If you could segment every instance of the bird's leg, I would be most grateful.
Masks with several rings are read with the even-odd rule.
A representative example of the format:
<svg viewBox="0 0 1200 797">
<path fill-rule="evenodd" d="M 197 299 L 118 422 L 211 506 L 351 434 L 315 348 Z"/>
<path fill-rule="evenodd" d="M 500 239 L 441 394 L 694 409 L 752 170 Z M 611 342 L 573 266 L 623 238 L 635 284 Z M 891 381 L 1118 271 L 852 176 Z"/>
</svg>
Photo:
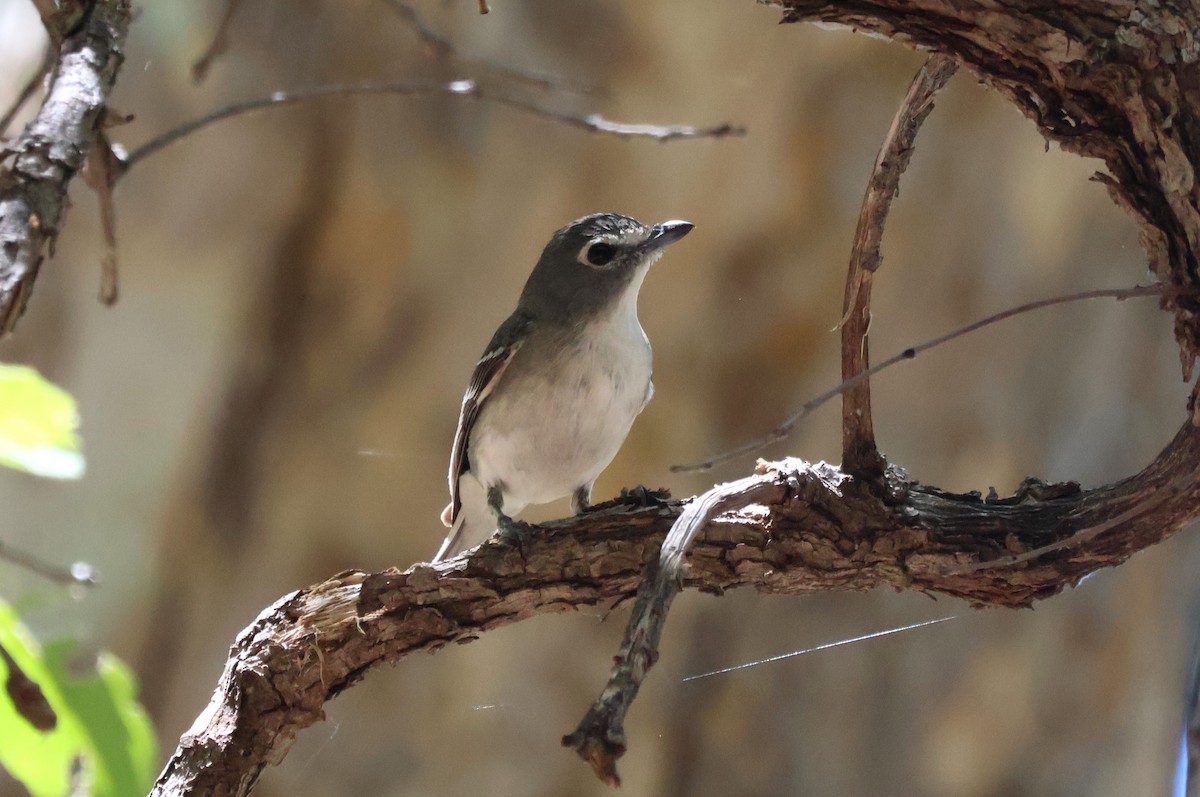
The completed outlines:
<svg viewBox="0 0 1200 797">
<path fill-rule="evenodd" d="M 503 489 L 496 484 L 488 488 L 487 497 L 488 505 L 495 517 L 499 534 L 502 540 L 510 544 L 514 544 L 521 550 L 522 558 L 524 558 L 524 542 L 530 535 L 533 526 L 525 522 L 515 520 L 503 512 Z"/>
<path fill-rule="evenodd" d="M 580 486 L 572 493 L 570 507 L 573 514 L 578 515 L 587 512 L 591 509 L 591 500 L 592 490 L 594 481 Z"/>
</svg>

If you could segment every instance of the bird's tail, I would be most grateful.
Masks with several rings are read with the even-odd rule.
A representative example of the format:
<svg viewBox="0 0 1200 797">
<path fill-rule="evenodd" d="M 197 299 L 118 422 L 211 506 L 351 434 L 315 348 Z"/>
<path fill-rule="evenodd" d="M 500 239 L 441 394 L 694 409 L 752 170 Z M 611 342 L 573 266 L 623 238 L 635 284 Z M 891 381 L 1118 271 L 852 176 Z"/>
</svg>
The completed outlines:
<svg viewBox="0 0 1200 797">
<path fill-rule="evenodd" d="M 491 537 L 498 530 L 495 516 L 487 504 L 486 493 L 476 479 L 469 473 L 464 473 L 459 482 L 461 503 L 456 517 L 451 517 L 453 506 L 449 504 L 441 514 L 442 522 L 450 528 L 447 535 L 431 562 L 436 564 L 448 556 L 466 548 L 475 546 Z"/>
<path fill-rule="evenodd" d="M 430 563 L 438 563 L 452 550 L 457 550 L 456 546 L 462 534 L 466 513 L 460 510 L 458 517 L 450 523 L 450 529 L 437 552 L 432 559 Z M 452 503 L 442 513 L 443 522 L 449 519 L 453 509 Z"/>
</svg>

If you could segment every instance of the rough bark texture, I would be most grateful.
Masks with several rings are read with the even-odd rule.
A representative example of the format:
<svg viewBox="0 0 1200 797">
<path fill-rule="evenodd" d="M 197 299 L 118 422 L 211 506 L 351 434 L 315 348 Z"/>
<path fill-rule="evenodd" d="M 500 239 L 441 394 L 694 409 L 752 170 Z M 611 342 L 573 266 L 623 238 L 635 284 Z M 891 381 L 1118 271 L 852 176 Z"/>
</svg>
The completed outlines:
<svg viewBox="0 0 1200 797">
<path fill-rule="evenodd" d="M 954 495 L 909 482 L 893 470 L 888 480 L 897 500 L 887 503 L 831 465 L 790 460 L 759 466 L 759 503 L 718 518 L 692 549 L 684 585 L 715 593 L 743 585 L 776 595 L 821 590 L 866 590 L 883 585 L 960 596 L 977 605 L 1017 607 L 1055 594 L 1099 568 L 1118 564 L 1135 552 L 1166 537 L 1194 516 L 1200 496 L 1200 440 L 1189 423 L 1147 469 L 1133 478 L 1089 492 L 1075 485 L 1028 483 L 1011 498 L 985 501 L 976 495 Z M 542 614 L 632 598 L 638 590 L 644 563 L 654 556 L 682 508 L 673 504 L 634 512 L 619 506 L 547 525 L 519 550 L 496 542 L 442 563 L 370 574 L 352 570 L 278 600 L 238 637 L 210 705 L 189 730 L 153 790 L 153 795 L 247 795 L 264 766 L 281 761 L 299 731 L 323 718 L 322 705 L 363 677 L 370 668 L 415 652 L 473 640 L 482 632 Z M 1009 564 L 1016 557 L 1082 538 L 1033 561 Z M 980 560 L 995 560 L 990 568 L 971 569 Z"/>
<path fill-rule="evenodd" d="M 0 172 L 0 335 L 10 332 L 24 310 L 47 246 L 52 249 L 68 204 L 67 191 L 71 179 L 80 171 L 101 129 L 107 100 L 123 58 L 122 49 L 130 19 L 129 0 L 97 0 L 62 40 L 49 91 L 35 119 L 9 148 L 13 165 Z M 52 37 L 56 26 L 47 21 Z"/>
</svg>

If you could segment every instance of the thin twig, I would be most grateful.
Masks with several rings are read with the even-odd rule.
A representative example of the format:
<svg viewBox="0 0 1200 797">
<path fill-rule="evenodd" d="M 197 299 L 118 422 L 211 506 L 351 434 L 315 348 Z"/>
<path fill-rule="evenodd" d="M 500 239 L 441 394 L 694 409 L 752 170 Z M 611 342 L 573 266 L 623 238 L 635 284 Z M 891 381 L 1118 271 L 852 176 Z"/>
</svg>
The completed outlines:
<svg viewBox="0 0 1200 797">
<path fill-rule="evenodd" d="M 919 129 L 933 108 L 933 99 L 957 70 L 957 61 L 947 55 L 933 54 L 914 77 L 879 151 L 863 201 L 853 242 L 846 282 L 841 323 L 841 375 L 843 380 L 853 379 L 869 367 L 868 329 L 871 321 L 870 302 L 873 277 L 882 262 L 880 249 L 885 226 L 892 202 L 898 192 L 900 179 L 910 161 Z M 865 379 L 843 393 L 842 420 L 843 468 L 858 476 L 881 478 L 885 463 L 878 451 L 874 436 L 869 379 Z"/>
<path fill-rule="evenodd" d="M 449 39 L 428 26 L 414 8 L 401 0 L 382 0 L 416 35 L 434 54 L 464 64 L 476 64 L 506 78 L 545 90 L 565 91 L 590 96 L 600 96 L 603 92 L 593 85 L 576 83 L 567 79 L 523 71 L 485 58 L 463 54 Z"/>
<path fill-rule="evenodd" d="M 84 179 L 94 191 L 99 199 L 101 223 L 105 242 L 105 253 L 101 263 L 101 274 L 99 300 L 107 306 L 112 306 L 117 300 L 119 292 L 118 283 L 118 249 L 116 231 L 116 213 L 113 192 L 116 182 L 123 171 L 123 163 L 112 147 L 106 132 L 101 130 L 93 144 L 84 167 Z"/>
<path fill-rule="evenodd" d="M 91 566 L 83 562 L 77 562 L 67 568 L 44 560 L 29 553 L 16 549 L 0 540 L 0 558 L 56 583 L 69 585 L 78 584 L 93 586 L 97 583 L 95 573 Z"/>
<path fill-rule="evenodd" d="M 76 28 L 97 0 L 32 0 L 50 40 L 52 50 L 58 50 L 65 40 Z"/>
<path fill-rule="evenodd" d="M 202 82 L 206 77 L 213 63 L 228 47 L 228 40 L 233 21 L 242 3 L 242 0 L 228 0 L 216 31 L 209 45 L 201 56 L 193 65 L 192 71 L 193 81 L 197 83 Z"/>
<path fill-rule="evenodd" d="M 908 348 L 809 400 L 796 412 L 776 427 L 768 436 L 717 455 L 698 463 L 671 466 L 671 472 L 689 472 L 706 470 L 737 457 L 758 451 L 768 445 L 787 439 L 798 423 L 826 402 L 874 375 L 903 361 L 914 359 L 916 355 L 982 328 L 1027 312 L 1058 305 L 1099 298 L 1114 298 L 1119 300 L 1152 296 L 1176 295 L 1185 292 L 1176 287 L 1157 284 L 1130 288 L 1091 290 L 1033 301 L 994 314 Z"/>
<path fill-rule="evenodd" d="M 43 83 L 53 64 L 53 51 L 48 46 L 44 52 L 42 61 L 18 94 L 9 108 L 0 119 L 0 137 L 4 134 L 23 106 L 36 92 Z"/>
<path fill-rule="evenodd" d="M 624 718 L 649 670 L 658 658 L 658 644 L 671 602 L 682 586 L 681 575 L 685 555 L 696 535 L 719 513 L 743 507 L 780 488 L 781 476 L 778 470 L 770 469 L 742 479 L 715 487 L 689 503 L 672 526 L 657 557 L 647 566 L 613 670 L 601 694 L 572 733 L 563 737 L 562 744 L 573 749 L 590 764 L 598 778 L 608 785 L 621 785 L 615 763 L 625 753 L 627 745 L 623 724 Z"/>
<path fill-rule="evenodd" d="M 124 170 L 128 171 L 135 163 L 196 131 L 219 121 L 264 108 L 295 103 L 321 97 L 367 94 L 430 95 L 453 95 L 471 97 L 521 110 L 553 121 L 620 137 L 647 137 L 662 141 L 685 138 L 720 137 L 744 134 L 744 129 L 728 124 L 705 128 L 625 124 L 609 121 L 597 115 L 577 116 L 543 107 L 534 103 L 484 90 L 472 80 L 459 80 L 446 83 L 369 83 L 324 85 L 292 91 L 277 91 L 270 95 L 230 105 L 168 131 L 135 149 L 124 160 Z"/>
</svg>

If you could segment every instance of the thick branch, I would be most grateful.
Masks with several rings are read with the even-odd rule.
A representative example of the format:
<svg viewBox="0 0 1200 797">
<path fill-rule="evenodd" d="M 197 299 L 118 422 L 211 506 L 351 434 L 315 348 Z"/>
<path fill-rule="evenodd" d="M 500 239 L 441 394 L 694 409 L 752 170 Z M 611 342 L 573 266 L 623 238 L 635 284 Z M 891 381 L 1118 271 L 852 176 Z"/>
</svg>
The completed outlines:
<svg viewBox="0 0 1200 797">
<path fill-rule="evenodd" d="M 52 248 L 66 212 L 68 184 L 82 166 L 98 134 L 106 102 L 123 57 L 121 50 L 130 20 L 129 0 L 97 0 L 77 30 L 63 40 L 53 78 L 38 115 L 9 149 L 13 162 L 0 173 L 0 335 L 10 332 L 24 310 L 47 246 Z"/>
<path fill-rule="evenodd" d="M 866 590 L 880 585 L 959 596 L 977 605 L 1020 606 L 1055 594 L 1098 568 L 1119 564 L 1133 553 L 1172 534 L 1193 516 L 1200 493 L 1200 433 L 1188 422 L 1155 461 L 1138 476 L 1088 492 L 1073 484 L 1045 485 L 1030 479 L 1012 498 L 997 500 L 945 493 L 888 474 L 896 503 L 886 504 L 865 486 L 832 466 L 791 460 L 759 467 L 764 484 L 755 505 L 713 521 L 691 551 L 683 584 L 712 593 L 747 585 L 763 592 L 791 594 L 819 590 Z M 322 718 L 322 706 L 377 665 L 454 642 L 467 642 L 490 629 L 546 613 L 632 598 L 637 591 L 644 563 L 658 552 L 664 536 L 681 512 L 680 503 L 634 511 L 619 506 L 546 525 L 519 549 L 493 543 L 440 564 L 372 574 L 351 571 L 285 597 L 263 612 L 238 638 L 211 703 L 184 738 L 156 785 L 153 795 L 248 794 L 264 766 L 282 759 L 299 731 Z M 1079 539 L 1035 560 L 1008 565 L 1006 558 L 1068 539 Z M 996 559 L 996 565 L 963 572 L 963 565 Z M 1095 536 L 1086 532 L 1114 518 L 1124 518 Z"/>
</svg>

